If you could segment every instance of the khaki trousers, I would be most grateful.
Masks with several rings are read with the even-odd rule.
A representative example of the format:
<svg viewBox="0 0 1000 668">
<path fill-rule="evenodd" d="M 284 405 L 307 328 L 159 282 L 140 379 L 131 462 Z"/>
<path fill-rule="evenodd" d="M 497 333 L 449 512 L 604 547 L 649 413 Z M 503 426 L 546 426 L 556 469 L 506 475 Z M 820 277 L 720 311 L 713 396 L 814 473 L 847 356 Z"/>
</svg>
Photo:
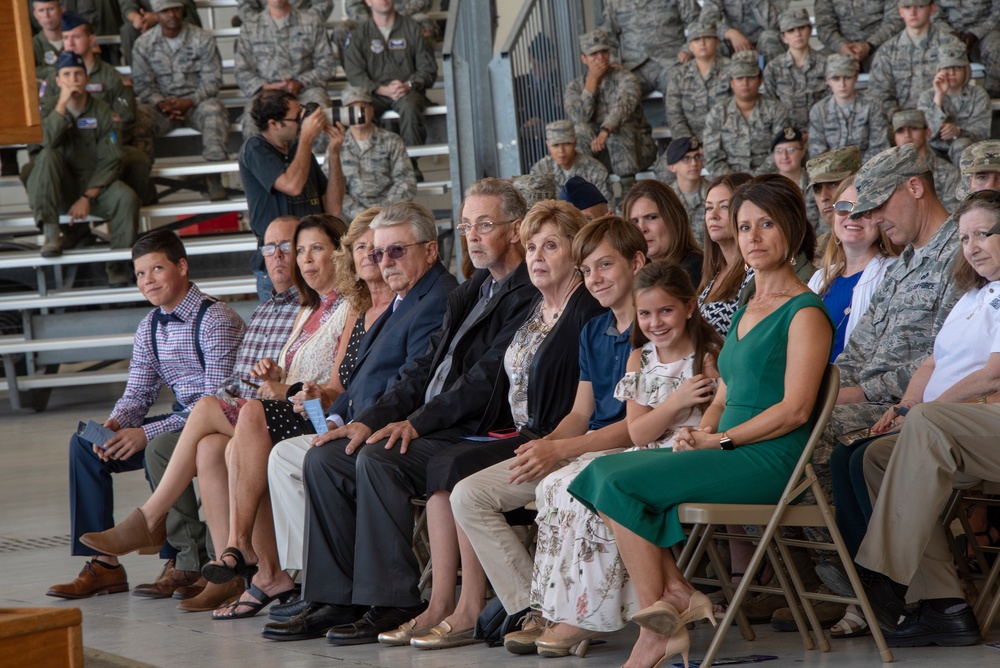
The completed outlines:
<svg viewBox="0 0 1000 668">
<path fill-rule="evenodd" d="M 268 462 L 268 479 L 277 547 L 281 568 L 288 570 L 301 570 L 303 566 L 303 553 L 305 514 L 305 494 L 302 479 L 302 470 L 304 458 L 311 447 L 310 443 L 317 436 L 310 434 L 292 438 L 278 443 L 271 451 Z"/>
<path fill-rule="evenodd" d="M 954 487 L 964 487 L 977 480 L 1000 481 L 1000 405 L 932 403 L 918 405 L 909 412 L 900 435 L 876 440 L 869 446 L 865 456 L 864 470 L 873 504 L 873 514 L 856 559 L 858 564 L 911 587 L 907 599 L 964 598 L 940 516 Z"/>
</svg>

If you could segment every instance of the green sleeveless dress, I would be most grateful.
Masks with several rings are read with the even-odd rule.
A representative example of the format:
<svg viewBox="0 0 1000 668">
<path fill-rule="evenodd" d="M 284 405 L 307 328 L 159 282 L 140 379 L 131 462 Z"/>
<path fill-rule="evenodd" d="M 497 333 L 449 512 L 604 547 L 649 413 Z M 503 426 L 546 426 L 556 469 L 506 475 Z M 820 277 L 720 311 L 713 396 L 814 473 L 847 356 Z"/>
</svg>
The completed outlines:
<svg viewBox="0 0 1000 668">
<path fill-rule="evenodd" d="M 669 547 L 684 540 L 685 534 L 677 517 L 676 506 L 684 502 L 770 504 L 778 500 L 809 436 L 812 426 L 808 423 L 780 437 L 740 447 L 730 451 L 718 449 L 677 452 L 655 449 L 610 455 L 596 459 L 577 476 L 567 490 L 589 509 L 600 512 L 647 540 L 661 547 Z M 740 338 L 736 332 L 746 307 L 737 310 L 718 361 L 718 367 L 727 389 L 726 406 L 720 420 L 719 433 L 745 422 L 783 399 L 789 324 L 799 309 L 816 307 L 828 315 L 821 299 L 812 292 L 805 292 L 790 299 Z"/>
</svg>

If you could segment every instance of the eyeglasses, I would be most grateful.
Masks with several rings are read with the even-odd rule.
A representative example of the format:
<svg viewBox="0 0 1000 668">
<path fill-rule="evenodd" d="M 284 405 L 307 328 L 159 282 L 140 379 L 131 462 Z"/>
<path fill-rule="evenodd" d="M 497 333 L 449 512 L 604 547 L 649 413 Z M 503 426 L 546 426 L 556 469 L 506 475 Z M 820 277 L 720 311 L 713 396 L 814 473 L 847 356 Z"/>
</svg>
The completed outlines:
<svg viewBox="0 0 1000 668">
<path fill-rule="evenodd" d="M 300 113 L 297 117 L 287 118 L 278 119 L 282 122 L 290 122 L 301 123 L 303 119 L 304 114 Z"/>
<path fill-rule="evenodd" d="M 493 230 L 495 226 L 509 224 L 515 221 L 484 221 L 473 224 L 466 223 L 457 225 L 456 228 L 461 236 L 467 236 L 473 228 L 476 232 L 476 233 L 482 236 L 490 234 Z"/>
<path fill-rule="evenodd" d="M 773 152 L 778 155 L 792 155 L 803 150 L 802 148 L 790 147 L 776 147 Z"/>
<path fill-rule="evenodd" d="M 367 254 L 369 261 L 376 265 L 381 264 L 383 257 L 387 256 L 392 260 L 400 260 L 406 253 L 406 249 L 412 246 L 429 243 L 427 240 L 423 242 L 416 242 L 404 245 L 396 244 L 392 244 L 383 249 L 376 248 Z"/>
<path fill-rule="evenodd" d="M 279 250 L 286 255 L 290 254 L 291 246 L 291 241 L 284 241 L 284 242 L 277 244 L 272 243 L 261 246 L 260 249 L 263 256 L 268 257 L 272 256 Z"/>
<path fill-rule="evenodd" d="M 835 212 L 843 214 L 848 214 L 852 212 L 855 205 L 855 203 L 847 200 L 840 200 L 835 203 L 833 207 Z"/>
<path fill-rule="evenodd" d="M 704 158 L 700 153 L 697 153 L 692 155 L 686 155 L 677 161 L 686 164 L 693 164 L 697 162 L 703 162 Z"/>
</svg>

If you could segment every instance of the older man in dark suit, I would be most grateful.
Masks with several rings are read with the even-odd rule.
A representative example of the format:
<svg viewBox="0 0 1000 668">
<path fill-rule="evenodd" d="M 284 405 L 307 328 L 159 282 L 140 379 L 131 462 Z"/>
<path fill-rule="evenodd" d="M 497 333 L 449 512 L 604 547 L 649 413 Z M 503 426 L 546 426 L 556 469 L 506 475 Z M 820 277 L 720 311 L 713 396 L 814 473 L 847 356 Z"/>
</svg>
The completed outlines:
<svg viewBox="0 0 1000 668">
<path fill-rule="evenodd" d="M 482 179 L 466 191 L 460 230 L 468 237 L 471 260 L 480 271 L 449 295 L 446 316 L 426 352 L 400 371 L 400 378 L 374 405 L 356 416 L 353 422 L 334 431 L 329 443 L 308 451 L 302 468 L 306 494 L 305 576 L 302 596 L 311 603 L 289 621 L 266 624 L 261 635 L 276 640 L 297 640 L 325 635 L 335 644 L 375 643 L 379 633 L 397 628 L 424 609 L 418 589 L 419 569 L 411 547 L 413 517 L 409 499 L 425 491 L 427 463 L 435 454 L 464 437 L 512 426 L 502 357 L 537 292 L 530 283 L 518 239 L 520 222 L 526 212 L 524 200 L 507 180 Z M 406 245 L 397 242 L 398 250 L 389 245 L 375 249 L 397 259 Z M 503 391 L 490 391 L 497 382 L 503 384 Z"/>
</svg>

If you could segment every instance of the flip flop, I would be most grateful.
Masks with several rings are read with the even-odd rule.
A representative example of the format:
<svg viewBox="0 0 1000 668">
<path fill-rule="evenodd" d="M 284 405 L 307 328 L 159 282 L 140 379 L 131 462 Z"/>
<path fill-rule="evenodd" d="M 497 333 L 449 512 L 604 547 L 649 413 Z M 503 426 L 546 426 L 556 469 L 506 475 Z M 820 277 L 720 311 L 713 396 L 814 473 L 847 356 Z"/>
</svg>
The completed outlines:
<svg viewBox="0 0 1000 668">
<path fill-rule="evenodd" d="M 277 599 L 283 603 L 296 593 L 295 588 L 272 595 L 268 595 L 252 584 L 245 592 L 256 600 L 242 600 L 241 597 L 217 609 L 212 618 L 216 620 L 228 620 L 254 617 L 265 607 Z M 247 607 L 249 611 L 239 613 L 235 611 L 241 607 Z M 223 614 L 215 614 L 221 611 Z"/>
<path fill-rule="evenodd" d="M 208 562 L 202 569 L 202 575 L 210 582 L 217 584 L 224 584 L 237 577 L 243 578 L 246 588 L 250 588 L 252 576 L 256 574 L 258 569 L 257 565 L 248 565 L 241 551 L 234 547 L 227 547 L 225 551 L 217 558 L 218 563 Z M 226 565 L 225 560 L 227 556 L 233 557 L 235 564 L 231 567 Z"/>
<path fill-rule="evenodd" d="M 830 629 L 830 636 L 835 639 L 866 636 L 870 633 L 870 629 L 864 618 L 849 609 L 844 615 L 842 619 Z"/>
</svg>

